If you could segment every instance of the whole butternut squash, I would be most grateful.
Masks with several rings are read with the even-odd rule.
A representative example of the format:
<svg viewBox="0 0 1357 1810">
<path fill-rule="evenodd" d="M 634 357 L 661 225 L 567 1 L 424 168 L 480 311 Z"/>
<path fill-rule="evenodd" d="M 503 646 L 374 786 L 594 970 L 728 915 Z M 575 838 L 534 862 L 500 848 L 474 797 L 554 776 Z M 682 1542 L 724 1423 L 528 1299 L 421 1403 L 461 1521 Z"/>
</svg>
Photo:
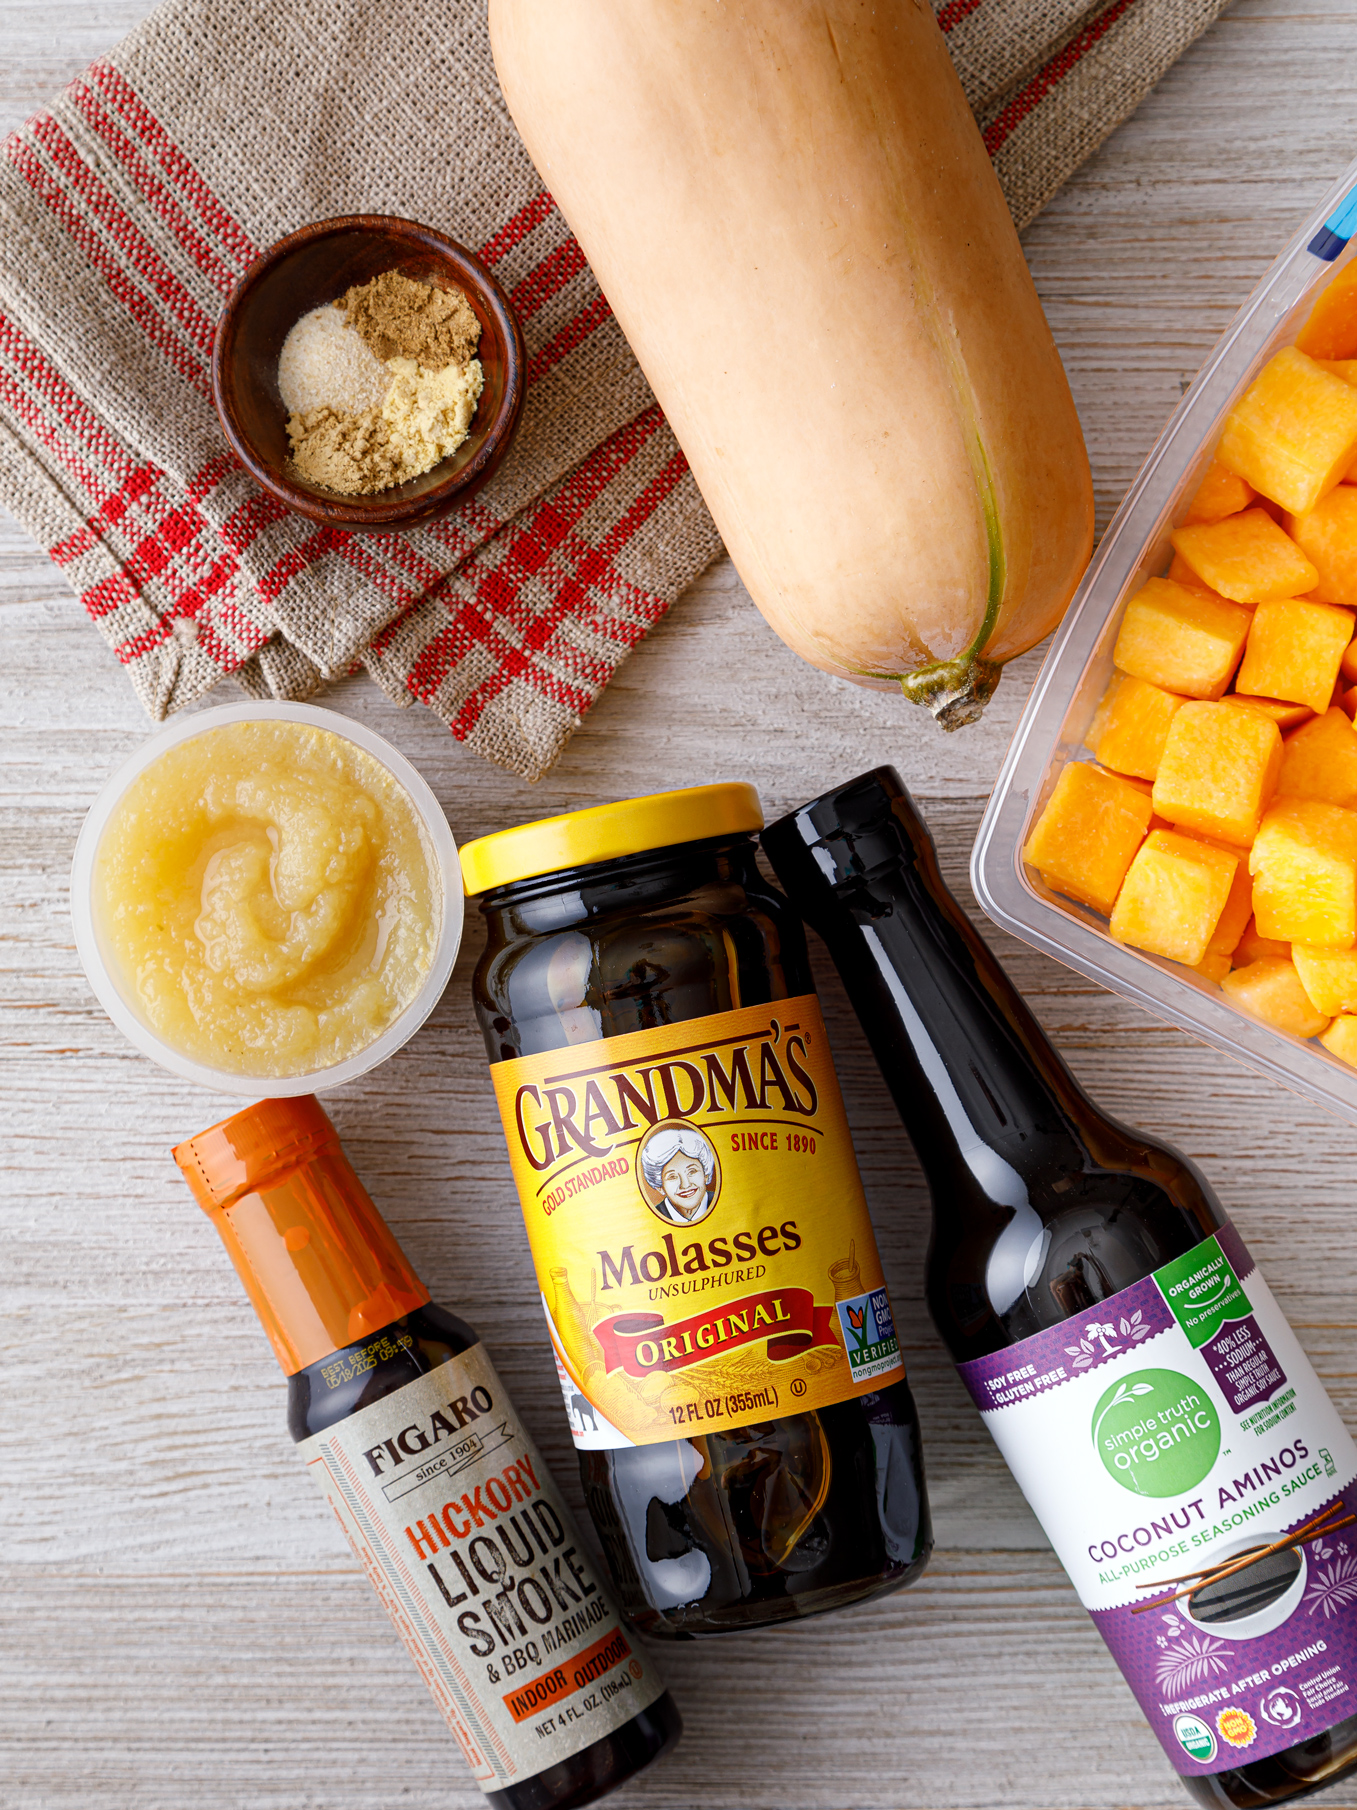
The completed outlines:
<svg viewBox="0 0 1357 1810">
<path fill-rule="evenodd" d="M 504 96 L 537 167 L 579 240 L 681 444 L 743 580 L 770 624 L 819 668 L 929 704 L 947 728 L 977 717 L 1004 663 L 1046 635 L 1063 613 L 1092 548 L 1092 494 L 1087 459 L 1068 385 L 993 171 L 927 0 L 490 0 L 491 37 Z"/>
</svg>

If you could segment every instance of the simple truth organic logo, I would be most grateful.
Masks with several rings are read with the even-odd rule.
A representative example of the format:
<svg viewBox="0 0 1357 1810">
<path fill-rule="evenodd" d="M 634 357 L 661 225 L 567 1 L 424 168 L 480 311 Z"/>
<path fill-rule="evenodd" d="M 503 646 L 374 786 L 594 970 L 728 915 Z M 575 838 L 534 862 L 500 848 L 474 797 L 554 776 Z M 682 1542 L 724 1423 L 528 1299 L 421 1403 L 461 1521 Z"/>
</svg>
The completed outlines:
<svg viewBox="0 0 1357 1810">
<path fill-rule="evenodd" d="M 1091 1429 L 1092 1441 L 1108 1473 L 1123 1487 L 1139 1495 L 1161 1498 L 1180 1494 L 1196 1486 L 1208 1474 L 1220 1451 L 1221 1431 L 1219 1416 L 1201 1386 L 1183 1374 L 1167 1370 L 1143 1370 L 1124 1378 L 1105 1391 L 1095 1407 Z"/>
</svg>

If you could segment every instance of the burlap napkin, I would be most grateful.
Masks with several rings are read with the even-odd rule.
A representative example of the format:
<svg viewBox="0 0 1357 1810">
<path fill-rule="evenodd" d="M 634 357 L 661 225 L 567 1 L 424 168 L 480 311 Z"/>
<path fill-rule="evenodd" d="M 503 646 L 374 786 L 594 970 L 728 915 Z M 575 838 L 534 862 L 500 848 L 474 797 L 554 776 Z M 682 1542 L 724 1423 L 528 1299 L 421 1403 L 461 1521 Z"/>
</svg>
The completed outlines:
<svg viewBox="0 0 1357 1810">
<path fill-rule="evenodd" d="M 484 756 L 531 780 L 546 772 L 625 654 L 721 549 L 717 535 L 676 444 L 579 251 L 514 133 L 496 85 L 481 0 L 230 0 L 171 0 L 3 145 L 0 173 L 0 498 L 61 566 L 156 719 L 233 675 L 252 695 L 300 698 L 361 663 L 398 702 L 423 701 Z M 509 291 L 525 331 L 531 377 L 518 441 L 494 480 L 447 522 L 407 537 L 358 537 L 314 528 L 258 493 L 226 449 L 211 406 L 207 366 L 221 299 L 259 250 L 308 220 L 363 210 L 423 219 L 480 252 Z M 1224 0 L 1123 0 L 1090 9 L 1071 0 L 933 0 L 1018 221 L 1024 223 L 1224 4 Z"/>
<path fill-rule="evenodd" d="M 1134 109 L 1176 59 L 1226 7 L 1226 0 L 1005 0 L 931 0 L 1019 230 L 1030 222 L 1066 179 Z"/>
</svg>

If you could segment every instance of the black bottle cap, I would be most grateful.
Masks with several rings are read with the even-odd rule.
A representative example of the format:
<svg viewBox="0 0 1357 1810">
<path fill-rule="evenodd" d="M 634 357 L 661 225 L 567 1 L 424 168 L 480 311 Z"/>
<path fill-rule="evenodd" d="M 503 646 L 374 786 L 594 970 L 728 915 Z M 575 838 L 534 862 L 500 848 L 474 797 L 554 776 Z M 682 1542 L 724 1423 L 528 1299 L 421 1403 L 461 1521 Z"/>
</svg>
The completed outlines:
<svg viewBox="0 0 1357 1810">
<path fill-rule="evenodd" d="M 872 881 L 879 875 L 913 865 L 928 834 L 895 768 L 883 765 L 831 789 L 765 828 L 760 841 L 787 894 L 813 925 L 819 908 L 834 900 L 876 915 L 881 905 L 872 898 Z"/>
</svg>

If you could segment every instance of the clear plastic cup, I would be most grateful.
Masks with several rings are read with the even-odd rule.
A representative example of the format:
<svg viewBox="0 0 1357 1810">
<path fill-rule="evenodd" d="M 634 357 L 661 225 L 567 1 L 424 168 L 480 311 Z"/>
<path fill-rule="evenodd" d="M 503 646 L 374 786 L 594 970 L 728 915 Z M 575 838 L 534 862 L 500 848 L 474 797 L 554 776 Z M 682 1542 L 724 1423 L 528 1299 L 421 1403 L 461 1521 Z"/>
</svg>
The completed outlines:
<svg viewBox="0 0 1357 1810">
<path fill-rule="evenodd" d="M 1274 1029 L 1238 1010 L 1216 986 L 1182 966 L 1116 942 L 1099 914 L 1050 891 L 1022 859 L 1021 849 L 1065 764 L 1093 758 L 1083 740 L 1112 673 L 1112 653 L 1126 603 L 1148 578 L 1165 572 L 1170 555 L 1169 535 L 1199 485 L 1235 401 L 1274 352 L 1294 339 L 1320 291 L 1357 252 L 1357 169 L 1354 162 L 1303 225 L 1242 308 L 1176 410 L 1107 530 L 1038 675 L 984 815 L 972 856 L 972 884 L 982 908 L 1002 928 L 1166 1020 L 1349 1118 L 1357 1120 L 1357 1072 L 1319 1045 Z"/>
<path fill-rule="evenodd" d="M 335 712 L 303 704 L 246 702 L 182 717 L 155 734 L 110 777 L 88 813 L 77 840 L 71 877 L 71 905 L 77 952 L 93 991 L 110 1018 L 138 1050 L 172 1073 L 206 1087 L 234 1095 L 288 1097 L 333 1089 L 372 1069 L 404 1045 L 428 1017 L 447 986 L 461 941 L 464 905 L 456 845 L 441 805 L 421 775 L 394 747 L 365 726 Z M 439 928 L 430 969 L 417 995 L 379 1037 L 344 1061 L 304 1074 L 283 1077 L 215 1068 L 182 1053 L 147 1024 L 132 993 L 124 986 L 92 905 L 97 849 L 114 811 L 132 783 L 167 751 L 226 724 L 257 721 L 294 721 L 326 730 L 356 745 L 386 768 L 407 792 L 425 831 L 432 860 L 431 879 L 438 892 Z"/>
</svg>

